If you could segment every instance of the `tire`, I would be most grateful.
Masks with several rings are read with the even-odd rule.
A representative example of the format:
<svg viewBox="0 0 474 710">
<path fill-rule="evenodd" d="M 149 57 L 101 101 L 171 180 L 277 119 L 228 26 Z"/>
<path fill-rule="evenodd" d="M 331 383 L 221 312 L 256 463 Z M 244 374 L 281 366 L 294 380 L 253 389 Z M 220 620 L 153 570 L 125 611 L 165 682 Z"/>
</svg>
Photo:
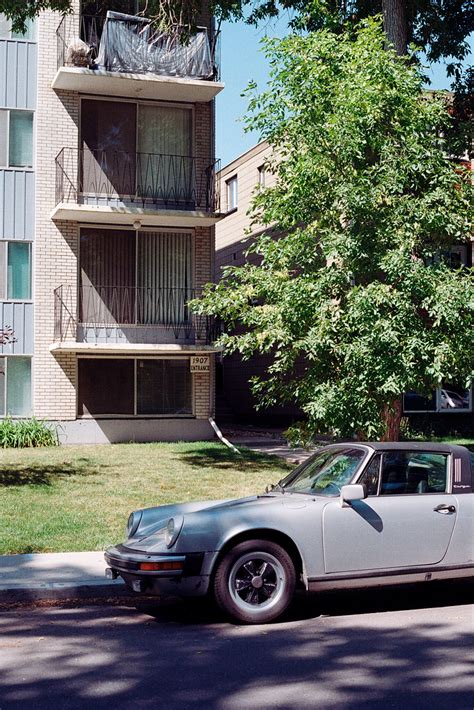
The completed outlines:
<svg viewBox="0 0 474 710">
<path fill-rule="evenodd" d="M 250 540 L 238 544 L 227 552 L 217 567 L 214 578 L 214 595 L 217 603 L 224 612 L 235 620 L 248 624 L 259 624 L 272 621 L 282 615 L 292 600 L 296 583 L 296 574 L 294 565 L 289 554 L 278 544 L 265 540 Z"/>
</svg>

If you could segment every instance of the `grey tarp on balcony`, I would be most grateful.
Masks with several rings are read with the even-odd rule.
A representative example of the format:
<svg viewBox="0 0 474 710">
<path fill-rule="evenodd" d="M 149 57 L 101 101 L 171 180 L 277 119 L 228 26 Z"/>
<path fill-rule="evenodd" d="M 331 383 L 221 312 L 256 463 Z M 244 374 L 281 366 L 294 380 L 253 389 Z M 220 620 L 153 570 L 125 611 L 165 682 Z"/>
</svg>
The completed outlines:
<svg viewBox="0 0 474 710">
<path fill-rule="evenodd" d="M 108 11 L 101 38 L 96 65 L 101 69 L 118 72 L 149 72 L 162 75 L 209 79 L 213 77 L 213 65 L 206 31 L 200 31 L 183 44 L 180 39 L 179 34 L 173 35 L 160 34 L 155 31 L 149 19 Z"/>
</svg>

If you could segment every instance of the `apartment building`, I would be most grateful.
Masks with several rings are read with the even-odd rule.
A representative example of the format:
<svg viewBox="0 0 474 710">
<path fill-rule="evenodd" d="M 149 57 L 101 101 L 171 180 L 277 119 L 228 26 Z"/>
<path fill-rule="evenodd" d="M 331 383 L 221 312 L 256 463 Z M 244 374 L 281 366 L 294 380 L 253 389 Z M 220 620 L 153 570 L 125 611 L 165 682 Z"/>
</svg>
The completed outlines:
<svg viewBox="0 0 474 710">
<path fill-rule="evenodd" d="M 253 196 L 260 187 L 270 187 L 275 178 L 266 168 L 266 162 L 272 155 L 270 146 L 264 140 L 228 164 L 219 172 L 220 198 L 222 208 L 227 214 L 226 218 L 216 226 L 216 280 L 220 279 L 222 268 L 227 265 L 241 266 L 246 263 L 257 263 L 256 254 L 245 254 L 254 239 L 265 230 L 251 225 L 248 213 Z M 302 415 L 297 408 L 288 405 L 261 410 L 256 409 L 257 402 L 251 391 L 249 379 L 256 375 L 264 377 L 272 359 L 268 356 L 255 356 L 247 360 L 242 360 L 237 353 L 217 359 L 217 417 L 230 419 L 279 424 L 286 424 Z M 440 432 L 455 430 L 469 434 L 474 430 L 474 391 L 447 383 L 433 392 L 428 399 L 414 392 L 405 393 L 403 402 L 404 414 L 412 419 L 415 425 L 431 428 Z M 463 265 L 472 266 L 474 262 L 474 240 L 469 244 L 453 245 L 449 253 L 445 255 L 455 269 Z M 462 161 L 468 169 L 468 161 Z M 278 239 L 278 232 L 273 235 Z"/>
<path fill-rule="evenodd" d="M 271 156 L 271 149 L 265 140 L 235 159 L 223 168 L 218 175 L 221 208 L 227 217 L 216 226 L 216 241 L 215 280 L 219 281 L 224 265 L 242 266 L 246 263 L 258 263 L 258 257 L 254 254 L 245 254 L 253 239 L 265 230 L 255 227 L 251 228 L 251 221 L 248 213 L 253 195 L 261 187 L 272 187 L 275 177 L 268 169 L 266 163 Z M 229 420 L 277 425 L 286 425 L 294 420 L 301 419 L 302 413 L 295 405 L 276 406 L 262 410 L 256 410 L 256 400 L 251 390 L 250 379 L 256 375 L 264 377 L 267 369 L 271 363 L 271 357 L 266 355 L 256 355 L 245 361 L 237 353 L 217 357 L 216 368 L 216 415 L 219 420 Z"/>
<path fill-rule="evenodd" d="M 0 416 L 26 417 L 31 415 L 57 423 L 60 439 L 66 443 L 198 439 L 212 437 L 209 419 L 214 413 L 215 328 L 213 320 L 193 315 L 187 304 L 214 275 L 214 226 L 220 218 L 214 149 L 214 96 L 224 88 L 219 79 L 218 47 L 210 15 L 201 17 L 197 34 L 187 43 L 181 43 L 178 32 L 160 36 L 145 18 L 138 16 L 135 0 L 117 0 L 104 10 L 104 3 L 75 0 L 72 15 L 43 12 L 23 36 L 13 35 L 6 19 L 0 20 L 0 328 L 11 327 L 15 340 L 0 346 Z"/>
</svg>

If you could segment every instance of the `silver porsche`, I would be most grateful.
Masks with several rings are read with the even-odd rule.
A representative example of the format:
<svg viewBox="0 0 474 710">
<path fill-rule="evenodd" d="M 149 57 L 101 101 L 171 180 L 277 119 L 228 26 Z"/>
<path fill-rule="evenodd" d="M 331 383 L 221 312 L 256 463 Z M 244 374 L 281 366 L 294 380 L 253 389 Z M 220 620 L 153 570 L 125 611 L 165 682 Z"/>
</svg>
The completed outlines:
<svg viewBox="0 0 474 710">
<path fill-rule="evenodd" d="M 473 469 L 470 451 L 462 446 L 422 443 L 348 443 L 326 446 L 262 494 L 235 500 L 205 501 L 162 506 L 135 511 L 129 516 L 126 541 L 105 551 L 108 577 L 121 577 L 135 592 L 177 597 L 211 595 L 228 616 L 241 623 L 266 623 L 283 615 L 298 588 L 310 591 L 374 586 L 474 576 L 474 514 Z"/>
</svg>

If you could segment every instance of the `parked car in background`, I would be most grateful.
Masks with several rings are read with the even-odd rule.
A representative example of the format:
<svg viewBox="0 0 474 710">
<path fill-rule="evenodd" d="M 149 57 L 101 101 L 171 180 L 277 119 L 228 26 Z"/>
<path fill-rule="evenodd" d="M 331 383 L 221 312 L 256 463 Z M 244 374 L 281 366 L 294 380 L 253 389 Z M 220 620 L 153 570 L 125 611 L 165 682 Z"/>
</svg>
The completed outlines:
<svg viewBox="0 0 474 710">
<path fill-rule="evenodd" d="M 264 623 L 276 619 L 288 608 L 297 587 L 312 591 L 430 581 L 474 576 L 474 504 L 472 460 L 468 448 L 444 444 L 418 443 L 347 443 L 324 447 L 264 494 L 235 500 L 198 502 L 162 506 L 133 512 L 129 517 L 127 541 L 105 551 L 109 577 L 121 576 L 134 591 L 161 596 L 201 596 L 210 593 L 229 616 L 243 623 Z"/>
</svg>

